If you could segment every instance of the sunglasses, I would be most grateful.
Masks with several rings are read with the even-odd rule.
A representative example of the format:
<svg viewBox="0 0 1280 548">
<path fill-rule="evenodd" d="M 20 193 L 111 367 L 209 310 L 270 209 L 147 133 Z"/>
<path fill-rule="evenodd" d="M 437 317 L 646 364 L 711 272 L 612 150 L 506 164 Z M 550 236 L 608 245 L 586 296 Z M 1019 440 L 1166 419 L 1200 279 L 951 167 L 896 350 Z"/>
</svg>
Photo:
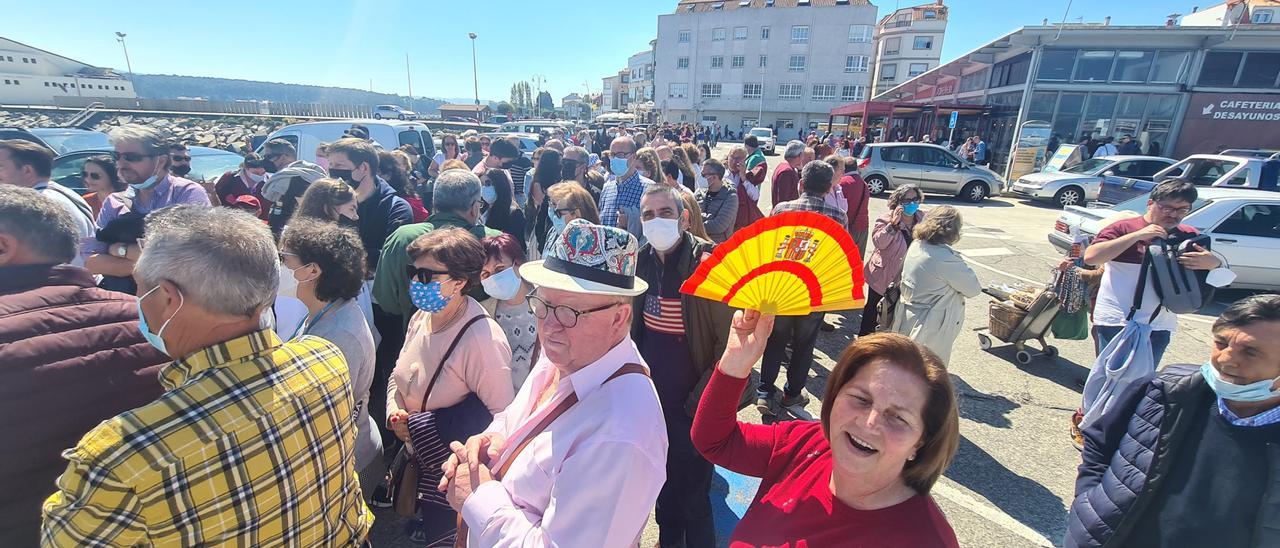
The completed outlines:
<svg viewBox="0 0 1280 548">
<path fill-rule="evenodd" d="M 110 153 L 117 162 L 122 161 L 133 163 L 140 162 L 148 158 L 152 158 L 158 155 L 156 154 L 141 153 L 129 152 L 125 153 L 115 152 Z"/>
<path fill-rule="evenodd" d="M 103 178 L 103 176 L 101 173 L 93 172 L 80 172 L 80 178 L 82 179 L 99 180 Z"/>
<path fill-rule="evenodd" d="M 278 158 L 284 155 L 282 154 L 284 153 L 275 153 L 271 154 L 264 155 L 264 159 L 268 161 L 273 161 Z"/>
<path fill-rule="evenodd" d="M 426 268 L 420 268 L 411 264 L 406 266 L 406 275 L 411 280 L 415 280 L 421 283 L 430 283 L 435 276 L 440 275 L 448 275 L 449 271 L 439 271 Z"/>
<path fill-rule="evenodd" d="M 172 161 L 177 162 L 187 162 L 191 161 L 192 157 L 190 156 L 171 156 Z"/>
</svg>

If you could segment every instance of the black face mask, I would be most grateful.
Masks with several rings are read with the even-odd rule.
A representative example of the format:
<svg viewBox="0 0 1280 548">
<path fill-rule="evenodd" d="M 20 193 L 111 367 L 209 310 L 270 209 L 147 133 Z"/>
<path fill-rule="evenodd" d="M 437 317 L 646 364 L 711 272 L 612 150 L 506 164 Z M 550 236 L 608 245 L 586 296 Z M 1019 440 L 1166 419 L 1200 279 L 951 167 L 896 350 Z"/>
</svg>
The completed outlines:
<svg viewBox="0 0 1280 548">
<path fill-rule="evenodd" d="M 354 188 L 359 184 L 353 179 L 353 170 L 349 169 L 344 169 L 334 168 L 330 167 L 328 171 L 330 177 L 340 179 L 346 182 Z"/>
<path fill-rule="evenodd" d="M 578 163 L 576 160 L 562 160 L 562 180 L 576 180 L 576 174 Z"/>
<path fill-rule="evenodd" d="M 356 220 L 352 219 L 342 215 L 339 215 L 338 222 L 340 226 L 351 228 L 358 228 L 360 223 Z"/>
<path fill-rule="evenodd" d="M 170 169 L 171 173 L 176 176 L 182 177 L 188 174 L 191 170 L 191 165 L 172 165 Z"/>
<path fill-rule="evenodd" d="M 279 171 L 279 169 L 276 165 L 274 161 L 267 161 L 262 163 L 263 167 L 267 173 L 275 173 Z"/>
</svg>

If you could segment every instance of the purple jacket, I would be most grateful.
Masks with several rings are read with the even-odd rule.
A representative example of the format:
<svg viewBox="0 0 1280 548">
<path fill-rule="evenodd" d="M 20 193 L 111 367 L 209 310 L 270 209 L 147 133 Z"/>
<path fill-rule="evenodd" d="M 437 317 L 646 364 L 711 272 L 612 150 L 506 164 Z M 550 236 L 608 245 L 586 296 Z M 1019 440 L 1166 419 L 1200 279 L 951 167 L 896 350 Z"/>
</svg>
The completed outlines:
<svg viewBox="0 0 1280 548">
<path fill-rule="evenodd" d="M 870 289 L 880 294 L 884 293 L 890 283 L 898 281 L 901 277 L 906 253 L 910 244 L 904 233 L 891 225 L 892 210 L 878 217 L 875 222 L 871 235 L 871 243 L 874 250 L 866 266 L 865 278 Z M 917 211 L 914 223 L 919 223 L 924 217 L 924 211 Z"/>
</svg>

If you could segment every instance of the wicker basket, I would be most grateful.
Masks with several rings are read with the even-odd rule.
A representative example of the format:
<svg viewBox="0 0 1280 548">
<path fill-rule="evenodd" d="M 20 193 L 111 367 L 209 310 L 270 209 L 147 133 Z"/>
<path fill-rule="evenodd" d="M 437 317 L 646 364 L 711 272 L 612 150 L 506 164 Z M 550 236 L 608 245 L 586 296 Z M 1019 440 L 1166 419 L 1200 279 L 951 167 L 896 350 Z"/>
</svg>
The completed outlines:
<svg viewBox="0 0 1280 548">
<path fill-rule="evenodd" d="M 1011 337 L 1016 326 L 1028 313 L 1011 303 L 1000 301 L 992 301 L 989 306 L 989 329 L 992 335 L 1004 341 L 1008 341 Z"/>
</svg>

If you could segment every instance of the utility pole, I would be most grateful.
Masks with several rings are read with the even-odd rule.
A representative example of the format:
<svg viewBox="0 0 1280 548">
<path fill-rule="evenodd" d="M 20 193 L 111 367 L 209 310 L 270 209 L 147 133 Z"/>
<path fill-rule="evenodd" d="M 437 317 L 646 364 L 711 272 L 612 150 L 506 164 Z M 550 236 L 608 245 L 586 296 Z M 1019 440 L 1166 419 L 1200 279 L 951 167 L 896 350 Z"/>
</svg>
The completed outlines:
<svg viewBox="0 0 1280 548">
<path fill-rule="evenodd" d="M 127 50 L 127 46 L 125 42 L 126 33 L 120 32 L 116 32 L 117 40 L 122 46 L 122 47 L 126 61 L 127 69 L 129 73 L 129 78 L 132 82 L 133 77 L 133 73 Z"/>
<path fill-rule="evenodd" d="M 758 115 L 756 123 L 756 127 L 763 127 L 763 122 L 762 115 L 763 109 L 765 78 L 765 69 L 760 69 L 761 81 L 761 85 Z"/>
<path fill-rule="evenodd" d="M 541 86 L 545 81 L 545 75 L 535 74 L 531 76 L 535 82 L 537 91 L 534 96 L 534 108 L 537 115 L 541 116 L 541 109 L 539 99 L 541 92 Z"/>
<path fill-rule="evenodd" d="M 411 111 L 413 108 L 413 99 L 411 75 L 409 60 L 409 56 L 407 51 L 405 55 L 406 63 L 406 73 L 408 85 L 409 105 Z"/>
<path fill-rule="evenodd" d="M 478 78 L 477 74 L 476 51 L 475 41 L 477 37 L 476 33 L 472 32 L 468 34 L 471 41 L 473 56 L 473 88 L 475 100 L 475 106 L 480 104 L 478 97 Z"/>
</svg>

